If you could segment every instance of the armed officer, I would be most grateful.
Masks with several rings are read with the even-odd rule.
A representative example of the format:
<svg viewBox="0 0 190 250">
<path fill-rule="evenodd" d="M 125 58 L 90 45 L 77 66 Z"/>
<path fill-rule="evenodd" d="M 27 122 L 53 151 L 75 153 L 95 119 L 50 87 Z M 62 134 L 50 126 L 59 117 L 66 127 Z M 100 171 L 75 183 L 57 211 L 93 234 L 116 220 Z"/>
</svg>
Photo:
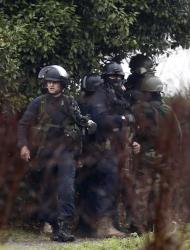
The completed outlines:
<svg viewBox="0 0 190 250">
<path fill-rule="evenodd" d="M 132 169 L 133 165 L 133 160 L 139 153 L 141 149 L 141 145 L 136 141 L 139 141 L 135 139 L 136 130 L 135 129 L 135 121 L 134 116 L 132 112 L 131 107 L 130 97 L 125 93 L 128 93 L 125 84 L 126 80 L 124 78 L 125 75 L 122 67 L 120 63 L 114 62 L 110 62 L 105 65 L 102 76 L 109 92 L 114 91 L 117 100 L 113 104 L 113 110 L 118 114 L 123 114 L 127 121 L 128 122 L 123 124 L 123 125 L 117 133 L 113 133 L 114 145 L 118 159 L 119 160 L 118 164 L 120 179 L 120 194 L 122 202 L 126 208 L 127 221 L 130 221 L 130 215 L 131 208 L 133 201 L 133 173 Z"/>
<path fill-rule="evenodd" d="M 129 66 L 131 73 L 128 77 L 125 83 L 126 93 L 126 95 L 125 93 L 127 99 L 130 103 L 132 105 L 136 103 L 140 97 L 141 93 L 141 81 L 144 81 L 144 78 L 149 79 L 147 78 L 151 77 L 155 75 L 155 69 L 154 71 L 155 66 L 153 62 L 148 56 L 142 54 L 138 54 L 134 56 L 130 59 Z M 159 95 L 158 93 L 155 95 Z"/>
<path fill-rule="evenodd" d="M 140 84 L 139 89 L 141 93 L 138 100 L 132 107 L 135 117 L 137 125 L 136 136 L 141 146 L 141 152 L 134 168 L 135 176 L 135 187 L 134 200 L 135 204 L 133 208 L 131 224 L 131 230 L 141 234 L 153 229 L 155 217 L 155 213 L 159 192 L 159 186 L 161 175 L 160 176 L 161 171 L 160 170 L 165 168 L 166 162 L 166 156 L 163 155 L 169 151 L 166 141 L 168 137 L 165 132 L 168 128 L 169 123 L 167 124 L 168 116 L 170 120 L 172 114 L 173 126 L 177 126 L 177 121 L 173 115 L 170 108 L 161 100 L 161 93 L 163 89 L 163 85 L 159 78 L 151 74 L 146 74 L 139 82 Z"/>
<path fill-rule="evenodd" d="M 128 104 L 123 96 L 123 90 L 122 81 L 124 77 L 124 73 L 120 65 L 114 62 L 105 65 L 102 75 L 93 74 L 85 76 L 82 82 L 82 88 L 84 93 L 80 100 L 81 108 L 85 114 L 88 114 L 97 124 L 97 130 L 95 136 L 90 138 L 89 139 L 84 146 L 87 166 L 92 166 L 92 170 L 88 170 L 89 174 L 83 182 L 81 191 L 83 202 L 86 208 L 84 220 L 91 225 L 92 225 L 97 237 L 109 237 L 113 236 L 122 237 L 125 235 L 114 227 L 113 222 L 114 214 L 117 206 L 116 204 L 119 187 L 119 161 L 116 149 L 117 145 L 113 146 L 116 141 L 125 141 L 121 137 L 121 129 L 132 120 L 132 116 L 128 113 Z M 139 144 L 134 143 L 134 151 L 139 151 Z M 94 216 L 95 221 L 91 220 Z"/>
<path fill-rule="evenodd" d="M 75 239 L 71 231 L 71 225 L 73 221 L 74 211 L 74 195 L 75 191 L 74 186 L 76 164 L 75 157 L 80 153 L 81 135 L 81 128 L 83 127 L 92 132 L 96 129 L 95 123 L 81 115 L 79 108 L 73 97 L 69 96 L 64 93 L 69 81 L 69 77 L 65 69 L 57 65 L 43 67 L 40 71 L 38 77 L 42 82 L 43 86 L 47 88 L 47 93 L 36 98 L 29 104 L 19 123 L 18 130 L 18 145 L 20 149 L 20 157 L 27 162 L 35 158 L 37 159 L 37 168 L 41 175 L 40 208 L 40 213 L 39 218 L 40 220 L 51 224 L 53 231 L 51 239 L 59 242 L 72 241 Z"/>
<path fill-rule="evenodd" d="M 80 187 L 82 219 L 91 229 L 94 236 L 98 237 L 110 237 L 114 236 L 118 237 L 122 237 L 125 235 L 113 226 L 113 215 L 116 208 L 116 201 L 119 183 L 118 168 L 118 160 L 111 145 L 111 136 L 113 132 L 113 129 L 119 130 L 125 118 L 120 114 L 116 114 L 112 109 L 112 102 L 117 101 L 113 91 L 109 93 L 100 75 L 96 74 L 89 74 L 84 77 L 82 81 L 82 88 L 83 92 L 79 103 L 84 115 L 89 115 L 97 124 L 96 134 L 87 138 L 84 145 L 84 163 L 85 167 L 81 170 L 81 175 L 83 175 L 82 182 L 80 183 Z"/>
</svg>

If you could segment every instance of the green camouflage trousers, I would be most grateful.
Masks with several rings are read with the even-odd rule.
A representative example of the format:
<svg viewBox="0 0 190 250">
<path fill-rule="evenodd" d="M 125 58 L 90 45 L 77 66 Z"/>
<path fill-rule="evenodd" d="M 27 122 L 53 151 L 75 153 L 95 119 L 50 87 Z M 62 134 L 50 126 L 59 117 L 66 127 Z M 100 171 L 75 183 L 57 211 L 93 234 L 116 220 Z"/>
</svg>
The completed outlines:
<svg viewBox="0 0 190 250">
<path fill-rule="evenodd" d="M 147 165 L 149 164 L 144 165 L 143 163 L 139 163 L 139 168 L 137 168 L 134 174 L 133 205 L 132 203 L 131 210 L 131 227 L 135 229 L 138 233 L 143 233 L 148 231 L 153 230 L 154 221 L 156 205 L 159 193 L 159 188 L 160 176 L 153 166 L 154 165 Z"/>
</svg>

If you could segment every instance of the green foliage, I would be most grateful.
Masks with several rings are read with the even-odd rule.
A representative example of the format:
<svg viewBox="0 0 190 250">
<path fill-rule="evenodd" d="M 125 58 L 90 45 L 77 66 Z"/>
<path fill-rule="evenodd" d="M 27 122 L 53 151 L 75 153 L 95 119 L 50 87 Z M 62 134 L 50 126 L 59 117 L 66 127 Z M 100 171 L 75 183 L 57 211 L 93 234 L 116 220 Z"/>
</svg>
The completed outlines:
<svg viewBox="0 0 190 250">
<path fill-rule="evenodd" d="M 136 1 L 136 4 L 132 4 L 133 11 L 138 12 L 136 20 L 130 28 L 130 35 L 134 36 L 140 50 L 145 53 L 152 54 L 161 53 L 168 48 L 174 48 L 180 45 L 184 47 L 189 47 L 189 42 L 190 34 L 189 30 L 190 18 L 190 2 L 185 0 L 180 1 L 164 0 L 153 0 L 149 1 Z"/>
<path fill-rule="evenodd" d="M 22 26 L 19 27 L 15 25 L 13 27 L 10 22 L 3 17 L 3 15 L 0 15 L 0 72 L 1 83 L 0 90 L 0 110 L 4 112 L 14 111 L 18 109 L 22 106 L 25 101 L 25 97 L 20 94 L 18 90 L 19 86 L 20 69 L 20 65 L 19 54 L 16 46 L 20 43 L 19 39 L 19 35 L 22 30 Z"/>
<path fill-rule="evenodd" d="M 32 0 L 28 1 L 24 0 L 0 0 L 1 15 L 0 20 L 0 52 L 1 67 L 0 71 L 1 81 L 0 95 L 1 99 L 0 107 L 5 104 L 18 109 L 25 103 L 26 99 L 36 95 L 39 88 L 36 77 L 41 67 L 50 64 L 60 64 L 70 72 L 72 81 L 72 92 L 76 91 L 76 84 L 81 76 L 85 73 L 92 70 L 100 70 L 102 63 L 111 58 L 119 61 L 126 57 L 131 51 L 138 50 L 149 54 L 161 53 L 167 48 L 176 46 L 180 44 L 184 47 L 189 45 L 189 24 L 190 2 L 187 0 L 168 1 L 154 0 L 149 1 L 133 0 L 126 1 L 124 0 L 74 0 L 70 1 L 66 0 Z M 23 95 L 19 94 L 21 90 Z"/>
</svg>

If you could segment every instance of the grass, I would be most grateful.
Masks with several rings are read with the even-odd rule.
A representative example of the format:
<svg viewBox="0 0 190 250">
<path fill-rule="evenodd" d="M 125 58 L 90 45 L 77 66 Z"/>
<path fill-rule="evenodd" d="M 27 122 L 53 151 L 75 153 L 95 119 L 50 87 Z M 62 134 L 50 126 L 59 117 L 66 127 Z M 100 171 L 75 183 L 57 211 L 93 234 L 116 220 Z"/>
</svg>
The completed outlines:
<svg viewBox="0 0 190 250">
<path fill-rule="evenodd" d="M 146 237 L 131 236 L 124 239 L 118 239 L 114 238 L 101 240 L 89 239 L 78 239 L 73 243 L 59 243 L 50 241 L 48 234 L 41 234 L 28 231 L 24 230 L 18 230 L 0 230 L 0 237 L 1 241 L 0 246 L 0 250 L 124 250 L 122 249 L 129 250 L 136 250 L 141 249 L 145 242 Z M 187 239 L 184 246 L 183 250 L 190 250 L 190 235 L 189 230 L 185 238 Z"/>
<path fill-rule="evenodd" d="M 125 249 L 134 250 L 139 249 L 139 247 L 143 245 L 144 239 L 141 237 L 128 237 L 124 239 L 117 239 L 115 238 L 102 240 L 88 239 L 77 239 L 77 241 L 73 243 L 58 243 L 50 241 L 48 236 L 44 234 L 38 234 L 31 232 L 20 230 L 11 230 L 7 231 L 1 231 L 1 241 L 0 250 L 26 250 L 24 249 L 31 250 L 95 250 L 99 249 L 104 250 L 120 250 Z"/>
</svg>

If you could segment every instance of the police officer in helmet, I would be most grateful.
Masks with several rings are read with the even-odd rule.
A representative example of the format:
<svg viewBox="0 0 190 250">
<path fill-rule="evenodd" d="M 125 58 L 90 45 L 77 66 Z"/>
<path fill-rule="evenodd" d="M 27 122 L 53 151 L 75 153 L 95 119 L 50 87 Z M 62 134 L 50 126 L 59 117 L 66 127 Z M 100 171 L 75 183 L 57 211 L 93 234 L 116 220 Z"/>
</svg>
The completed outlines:
<svg viewBox="0 0 190 250">
<path fill-rule="evenodd" d="M 103 86 L 103 82 L 104 82 L 100 75 L 96 73 L 89 73 L 82 78 L 81 83 L 81 93 L 78 103 L 79 101 L 80 110 L 81 108 L 82 113 L 89 114 L 90 112 L 87 107 L 89 107 L 90 103 L 99 101 L 93 99 L 97 97 L 96 92 L 98 92 Z M 89 105 L 86 104 L 88 103 Z"/>
<path fill-rule="evenodd" d="M 140 89 L 140 82 L 145 78 L 152 77 L 154 74 L 154 64 L 152 60 L 147 56 L 142 54 L 138 54 L 134 56 L 130 59 L 129 65 L 131 72 L 131 73 L 128 77 L 125 83 L 126 91 L 126 97 L 132 105 L 139 99 L 141 90 Z"/>
<path fill-rule="evenodd" d="M 137 166 L 134 170 L 135 176 L 134 191 L 134 202 L 135 206 L 132 207 L 132 212 L 130 230 L 133 232 L 144 233 L 153 229 L 153 225 L 155 220 L 155 213 L 154 213 L 157 202 L 158 194 L 158 186 L 160 178 L 159 166 L 163 165 L 163 157 L 158 148 L 158 144 L 161 134 L 161 127 L 166 116 L 169 110 L 168 106 L 164 104 L 161 98 L 161 93 L 163 89 L 163 85 L 159 78 L 152 74 L 146 74 L 139 82 L 139 86 L 141 94 L 136 102 L 132 107 L 133 112 L 135 117 L 137 126 L 136 133 L 136 137 L 141 146 L 141 154 L 136 162 Z"/>
<path fill-rule="evenodd" d="M 114 236 L 119 237 L 123 237 L 126 235 L 117 229 L 114 224 L 113 219 L 115 215 L 116 205 L 116 201 L 118 193 L 119 183 L 118 160 L 115 150 L 112 145 L 112 141 L 114 134 L 118 134 L 122 127 L 127 121 L 123 115 L 126 110 L 126 101 L 123 97 L 122 83 L 124 78 L 124 73 L 121 66 L 117 62 L 112 62 L 105 65 L 102 75 L 89 74 L 82 79 L 82 89 L 85 94 L 82 97 L 80 103 L 84 114 L 89 114 L 97 124 L 97 130 L 94 137 L 89 138 L 84 145 L 85 155 L 86 156 L 85 163 L 88 168 L 82 170 L 83 172 L 87 172 L 88 174 L 81 184 L 80 190 L 82 203 L 84 207 L 82 211 L 83 220 L 91 227 L 96 237 L 110 237 Z"/>
<path fill-rule="evenodd" d="M 163 84 L 159 78 L 160 77 L 158 77 L 154 75 L 146 75 L 140 82 L 140 89 L 143 93 L 143 96 L 144 100 L 150 101 L 154 101 L 161 102 L 162 100 L 161 93 L 162 95 L 163 89 Z"/>
<path fill-rule="evenodd" d="M 125 99 L 125 93 L 126 89 L 124 84 L 125 82 L 124 78 L 125 74 L 121 65 L 121 64 L 118 63 L 114 61 L 113 61 L 106 64 L 105 65 L 103 69 L 102 76 L 103 80 L 104 78 L 104 83 L 107 89 L 107 92 L 109 92 L 110 98 L 113 99 L 113 103 L 115 111 L 119 114 L 124 114 L 129 108 L 129 103 L 127 99 L 126 97 Z M 114 92 L 113 98 L 111 97 L 111 93 Z"/>
<path fill-rule="evenodd" d="M 84 76 L 81 82 L 81 90 L 85 92 L 88 96 L 89 93 L 89 95 L 94 93 L 98 88 L 102 86 L 103 82 L 103 80 L 99 74 L 95 73 L 90 73 L 92 74 L 88 74 Z"/>
<path fill-rule="evenodd" d="M 139 75 L 141 75 L 149 71 L 153 70 L 154 66 L 153 61 L 147 56 L 142 54 L 138 54 L 134 56 L 133 56 L 130 61 L 129 64 L 130 70 L 131 68 L 131 73 L 135 73 Z"/>
<path fill-rule="evenodd" d="M 120 92 L 124 91 L 125 89 L 123 82 L 125 74 L 121 65 L 118 63 L 114 61 L 113 61 L 106 64 L 103 69 L 102 76 L 107 87 L 111 87 L 115 89 L 115 91 L 119 93 Z"/>
<path fill-rule="evenodd" d="M 83 177 L 80 186 L 80 203 L 82 206 L 82 212 L 81 217 L 82 221 L 90 227 L 91 231 L 95 237 L 110 237 L 114 236 L 119 237 L 123 237 L 125 234 L 116 229 L 113 223 L 113 216 L 115 209 L 115 204 L 118 188 L 118 160 L 112 149 L 110 138 L 114 129 L 119 130 L 122 125 L 124 117 L 120 114 L 117 114 L 113 108 L 112 104 L 116 97 L 112 86 L 108 87 L 108 83 L 105 83 L 105 79 L 100 75 L 92 73 L 85 76 L 82 80 L 82 89 L 83 93 L 80 99 L 80 106 L 84 116 L 87 114 L 97 123 L 97 129 L 94 136 L 86 137 L 83 149 L 84 163 L 85 167 L 81 169 L 80 173 Z"/>
<path fill-rule="evenodd" d="M 30 103 L 19 122 L 18 129 L 18 145 L 20 149 L 20 158 L 27 162 L 35 158 L 37 162 L 36 170 L 40 173 L 41 180 L 40 205 L 39 220 L 43 222 L 47 222 L 51 224 L 53 231 L 51 238 L 52 240 L 61 242 L 72 241 L 75 239 L 71 231 L 71 225 L 73 221 L 75 207 L 74 206 L 74 195 L 75 191 L 74 186 L 76 163 L 75 158 L 80 151 L 81 139 L 81 128 L 84 127 L 90 132 L 94 132 L 96 126 L 94 122 L 81 115 L 79 108 L 73 97 L 64 94 L 65 89 L 68 85 L 69 77 L 65 69 L 57 65 L 50 65 L 41 69 L 38 76 L 42 83 L 47 89 L 47 93 L 36 98 Z"/>
</svg>

